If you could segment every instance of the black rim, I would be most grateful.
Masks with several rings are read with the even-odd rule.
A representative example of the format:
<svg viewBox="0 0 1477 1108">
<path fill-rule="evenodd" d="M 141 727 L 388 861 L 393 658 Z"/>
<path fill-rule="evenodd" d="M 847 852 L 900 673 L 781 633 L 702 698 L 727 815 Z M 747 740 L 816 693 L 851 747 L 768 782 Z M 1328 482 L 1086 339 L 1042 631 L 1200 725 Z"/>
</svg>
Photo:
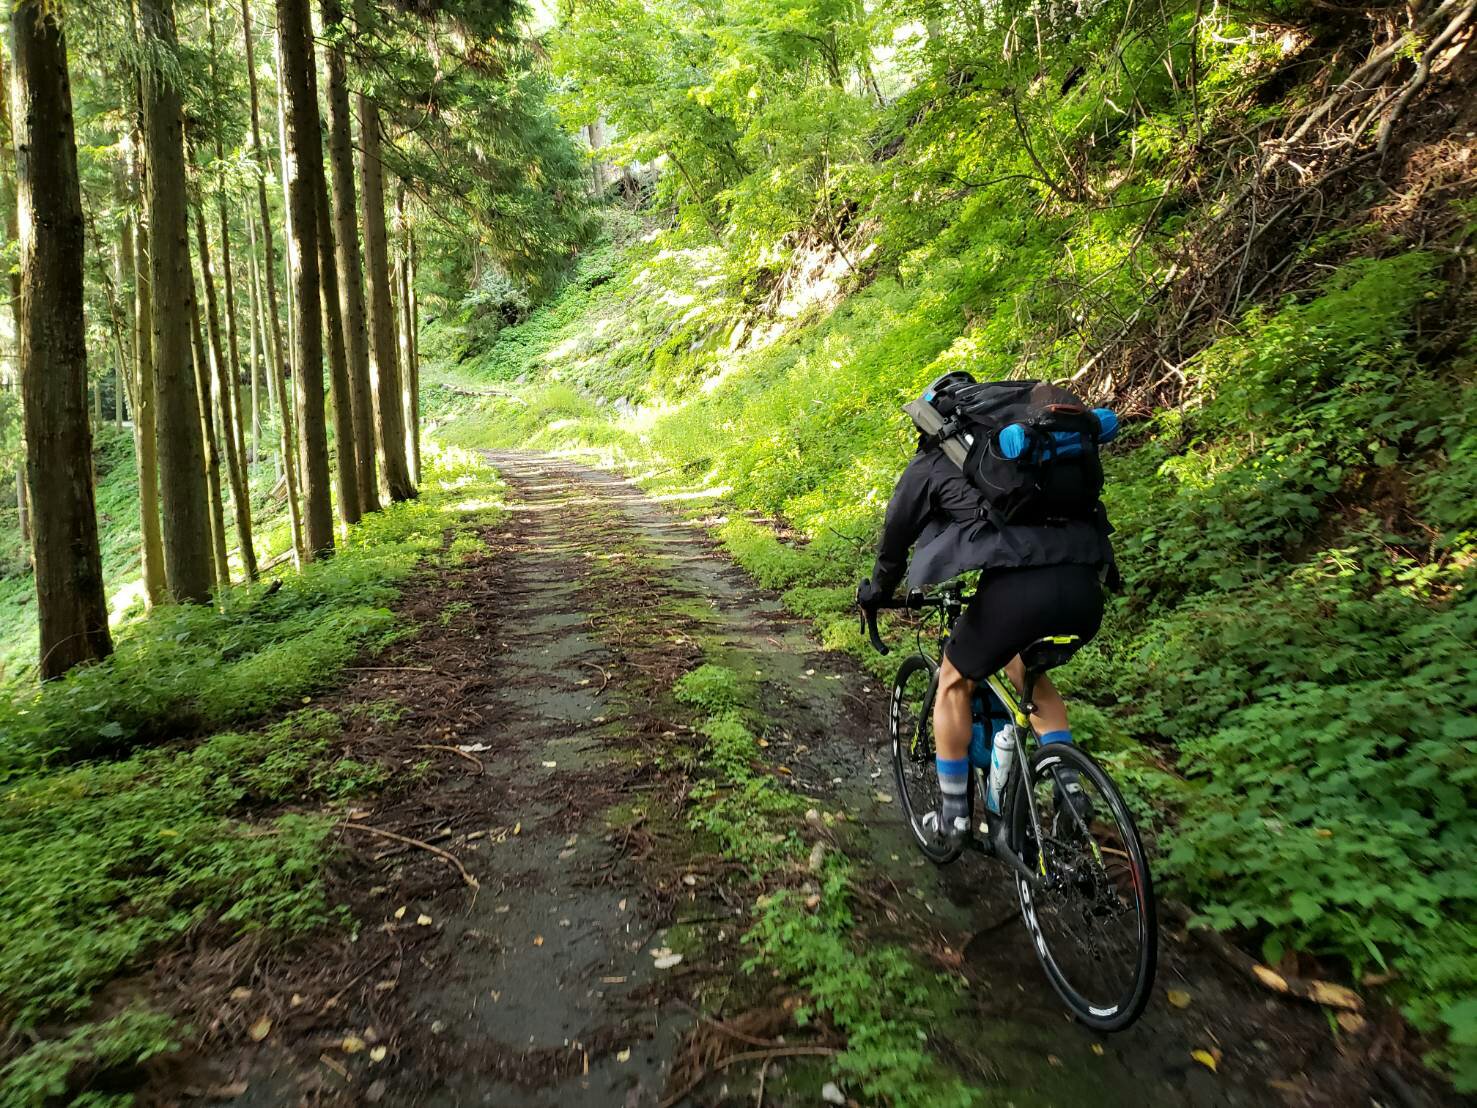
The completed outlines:
<svg viewBox="0 0 1477 1108">
<path fill-rule="evenodd" d="M 1037 890 L 1018 876 L 1017 885 L 1024 919 L 1048 979 L 1079 1020 L 1102 1031 L 1121 1030 L 1139 1018 L 1150 993 L 1157 954 L 1157 925 L 1151 879 L 1141 843 L 1124 802 L 1112 782 L 1090 757 L 1074 747 L 1056 745 L 1037 750 L 1018 782 L 1010 815 L 1013 846 L 1033 868 L 1038 868 L 1038 843 L 1044 844 L 1048 885 Z M 1064 774 L 1075 769 L 1090 807 L 1056 799 L 1064 793 Z M 1030 780 L 1039 827 L 1033 829 L 1023 793 Z"/>
<path fill-rule="evenodd" d="M 922 654 L 909 657 L 900 668 L 894 683 L 889 713 L 889 724 L 896 784 L 904 816 L 916 844 L 925 856 L 939 864 L 954 861 L 962 849 L 940 847 L 920 826 L 922 815 L 938 809 L 940 799 L 935 762 L 931 719 L 935 665 Z"/>
</svg>

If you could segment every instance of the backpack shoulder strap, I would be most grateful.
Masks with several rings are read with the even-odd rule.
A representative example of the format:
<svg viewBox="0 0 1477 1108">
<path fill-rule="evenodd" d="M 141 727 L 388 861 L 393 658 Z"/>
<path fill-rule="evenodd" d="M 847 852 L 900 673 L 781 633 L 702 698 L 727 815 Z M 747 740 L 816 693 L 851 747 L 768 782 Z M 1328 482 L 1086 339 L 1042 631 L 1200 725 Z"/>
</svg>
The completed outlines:
<svg viewBox="0 0 1477 1108">
<path fill-rule="evenodd" d="M 921 433 L 941 448 L 947 457 L 962 470 L 968 451 L 964 443 L 957 438 L 958 425 L 954 422 L 945 420 L 933 405 L 919 398 L 906 405 L 903 410 L 909 415 Z"/>
</svg>

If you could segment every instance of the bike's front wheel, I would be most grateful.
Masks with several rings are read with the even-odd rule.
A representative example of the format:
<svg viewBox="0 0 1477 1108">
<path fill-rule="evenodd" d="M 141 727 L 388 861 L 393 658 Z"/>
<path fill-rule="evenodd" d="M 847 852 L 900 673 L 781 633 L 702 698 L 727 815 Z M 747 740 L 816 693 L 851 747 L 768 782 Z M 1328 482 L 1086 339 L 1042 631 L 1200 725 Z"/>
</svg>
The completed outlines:
<svg viewBox="0 0 1477 1108">
<path fill-rule="evenodd" d="M 937 665 L 921 652 L 904 660 L 894 681 L 889 709 L 889 726 L 896 783 L 903 814 L 917 847 L 929 860 L 941 865 L 955 861 L 962 852 L 962 845 L 947 847 L 922 825 L 922 817 L 929 812 L 937 811 L 941 801 L 936 772 L 932 717 L 937 678 Z"/>
<path fill-rule="evenodd" d="M 1140 1016 L 1151 994 L 1157 959 L 1157 916 L 1150 872 L 1134 822 L 1115 785 L 1094 759 L 1072 744 L 1052 744 L 1039 748 L 1017 776 L 1009 817 L 1011 846 L 1042 879 L 1039 887 L 1016 875 L 1022 913 L 1043 969 L 1057 992 L 1079 1021 L 1101 1031 L 1121 1031 Z"/>
</svg>

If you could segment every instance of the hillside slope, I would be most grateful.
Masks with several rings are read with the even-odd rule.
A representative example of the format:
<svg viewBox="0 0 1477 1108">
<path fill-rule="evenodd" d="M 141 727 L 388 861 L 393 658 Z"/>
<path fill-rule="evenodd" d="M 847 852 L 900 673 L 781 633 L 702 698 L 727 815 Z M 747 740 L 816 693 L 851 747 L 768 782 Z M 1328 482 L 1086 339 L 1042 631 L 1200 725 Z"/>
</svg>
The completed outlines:
<svg viewBox="0 0 1477 1108">
<path fill-rule="evenodd" d="M 611 242 L 587 256 L 560 295 L 533 310 L 474 298 L 444 310 L 425 337 L 427 408 L 452 442 L 587 452 L 628 467 L 653 490 L 699 503 L 731 553 L 837 645 L 886 670 L 858 636 L 850 603 L 892 485 L 914 443 L 899 406 L 942 371 L 1067 377 L 1130 420 L 1110 459 L 1108 503 L 1127 584 L 1098 640 L 1066 671 L 1079 735 L 1129 783 L 1159 839 L 1159 870 L 1200 917 L 1286 972 L 1346 980 L 1398 1005 L 1461 1087 L 1477 1089 L 1477 851 L 1477 692 L 1474 497 L 1477 492 L 1477 403 L 1470 259 L 1477 245 L 1472 64 L 1462 57 L 1413 92 L 1389 138 L 1372 130 L 1337 150 L 1317 106 L 1361 73 L 1344 38 L 1223 24 L 1196 94 L 1173 83 L 1139 92 L 1149 107 L 1079 163 L 1077 195 L 1005 178 L 960 186 L 946 202 L 912 204 L 897 195 L 857 208 L 846 237 L 791 233 L 779 265 L 758 265 L 739 243 L 662 211 L 612 212 Z M 881 177 L 921 180 L 942 149 L 979 161 L 952 127 L 972 117 L 971 90 L 941 80 L 893 106 L 912 126 L 876 152 Z M 1321 152 L 1288 170 L 1290 144 L 1233 154 L 1246 120 L 1307 120 Z M 1063 90 L 1052 118 L 1092 129 L 1091 113 Z M 1010 135 L 992 140 L 1018 163 L 1035 153 Z"/>
</svg>

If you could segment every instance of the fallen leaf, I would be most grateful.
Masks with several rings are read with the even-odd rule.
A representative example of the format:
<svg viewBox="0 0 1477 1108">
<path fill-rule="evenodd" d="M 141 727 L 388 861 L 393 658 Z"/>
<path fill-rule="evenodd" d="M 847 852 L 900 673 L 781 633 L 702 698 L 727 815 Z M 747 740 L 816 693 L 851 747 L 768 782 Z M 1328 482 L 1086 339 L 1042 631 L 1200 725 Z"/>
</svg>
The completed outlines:
<svg viewBox="0 0 1477 1108">
<path fill-rule="evenodd" d="M 1103 1045 L 1099 1043 L 1091 1043 L 1091 1050 L 1094 1055 L 1100 1057 L 1104 1055 L 1105 1051 Z"/>
<path fill-rule="evenodd" d="M 418 916 L 416 923 L 421 926 L 427 926 L 431 925 L 433 921 L 431 916 L 430 916 L 423 913 Z"/>
<path fill-rule="evenodd" d="M 519 835 L 521 832 L 521 821 L 516 822 L 512 832 L 513 835 Z"/>
<path fill-rule="evenodd" d="M 541 947 L 544 943 L 544 939 L 542 935 L 537 935 L 534 937 L 533 944 L 537 947 Z"/>
<path fill-rule="evenodd" d="M 680 963 L 683 959 L 682 953 L 669 953 L 654 960 L 654 968 L 662 970 L 669 969 Z"/>
<path fill-rule="evenodd" d="M 627 906 L 627 900 L 624 898 L 618 902 L 618 910 L 625 911 Z"/>
<path fill-rule="evenodd" d="M 823 1087 L 821 1091 L 822 1100 L 829 1104 L 838 1105 L 846 1105 L 846 1098 L 836 1083 L 832 1082 L 828 1082 Z"/>
<path fill-rule="evenodd" d="M 623 1064 L 628 1061 L 631 1055 L 631 1050 L 627 1048 L 617 1052 L 616 1057 L 617 1062 Z"/>
<path fill-rule="evenodd" d="M 686 874 L 682 879 L 683 884 L 689 887 L 694 887 L 697 883 L 697 877 L 693 874 Z"/>
<path fill-rule="evenodd" d="M 363 1039 L 356 1035 L 350 1034 L 344 1037 L 342 1041 L 341 1048 L 345 1054 L 353 1054 L 361 1052 L 365 1049 L 366 1045 Z"/>
<path fill-rule="evenodd" d="M 1326 1006 L 1350 1010 L 1358 1010 L 1362 1008 L 1362 999 L 1351 990 L 1343 986 L 1323 981 L 1312 981 L 1310 985 L 1310 996 L 1317 1002 Z"/>
<path fill-rule="evenodd" d="M 500 990 L 490 990 L 489 995 L 494 1003 L 500 1002 L 501 992 Z"/>
<path fill-rule="evenodd" d="M 792 771 L 787 766 L 781 765 L 776 768 L 778 773 L 786 775 L 792 775 Z"/>
<path fill-rule="evenodd" d="M 248 1031 L 249 1037 L 254 1041 L 259 1042 L 265 1039 L 270 1032 L 273 1025 L 272 1021 L 268 1016 L 263 1016 L 250 1026 Z"/>
<path fill-rule="evenodd" d="M 1363 1016 L 1355 1012 L 1349 1011 L 1341 1011 L 1336 1018 L 1341 1029 L 1350 1034 L 1356 1034 L 1362 1031 L 1367 1026 L 1367 1022 Z"/>
<path fill-rule="evenodd" d="M 397 908 L 393 914 L 395 919 L 402 919 L 405 915 L 407 910 L 406 906 L 401 906 Z"/>
<path fill-rule="evenodd" d="M 875 798 L 878 803 L 886 804 L 891 802 L 893 798 L 890 794 L 884 793 L 879 791 L 875 794 Z"/>
<path fill-rule="evenodd" d="M 384 1060 L 387 1055 L 387 1047 L 383 1045 L 377 1045 L 370 1049 L 369 1055 L 371 1062 L 378 1063 Z"/>
<path fill-rule="evenodd" d="M 253 990 L 247 987 L 239 986 L 230 992 L 229 997 L 232 1001 L 242 1002 L 251 998 L 253 994 Z"/>
<path fill-rule="evenodd" d="M 1171 1005 L 1178 1009 L 1184 1009 L 1189 1007 L 1192 1001 L 1191 994 L 1185 990 L 1175 989 L 1169 989 L 1166 994 L 1166 998 Z"/>
<path fill-rule="evenodd" d="M 542 767 L 551 769 L 557 767 L 557 761 L 546 760 L 542 762 Z"/>
<path fill-rule="evenodd" d="M 365 1101 L 369 1103 L 377 1103 L 382 1099 L 386 1091 L 386 1084 L 381 1078 L 373 1082 L 365 1089 L 364 1096 Z"/>
<path fill-rule="evenodd" d="M 1213 1072 L 1216 1072 L 1218 1067 L 1218 1059 L 1215 1053 L 1202 1049 L 1192 1050 L 1190 1055 L 1192 1059 L 1200 1063 Z"/>
</svg>

